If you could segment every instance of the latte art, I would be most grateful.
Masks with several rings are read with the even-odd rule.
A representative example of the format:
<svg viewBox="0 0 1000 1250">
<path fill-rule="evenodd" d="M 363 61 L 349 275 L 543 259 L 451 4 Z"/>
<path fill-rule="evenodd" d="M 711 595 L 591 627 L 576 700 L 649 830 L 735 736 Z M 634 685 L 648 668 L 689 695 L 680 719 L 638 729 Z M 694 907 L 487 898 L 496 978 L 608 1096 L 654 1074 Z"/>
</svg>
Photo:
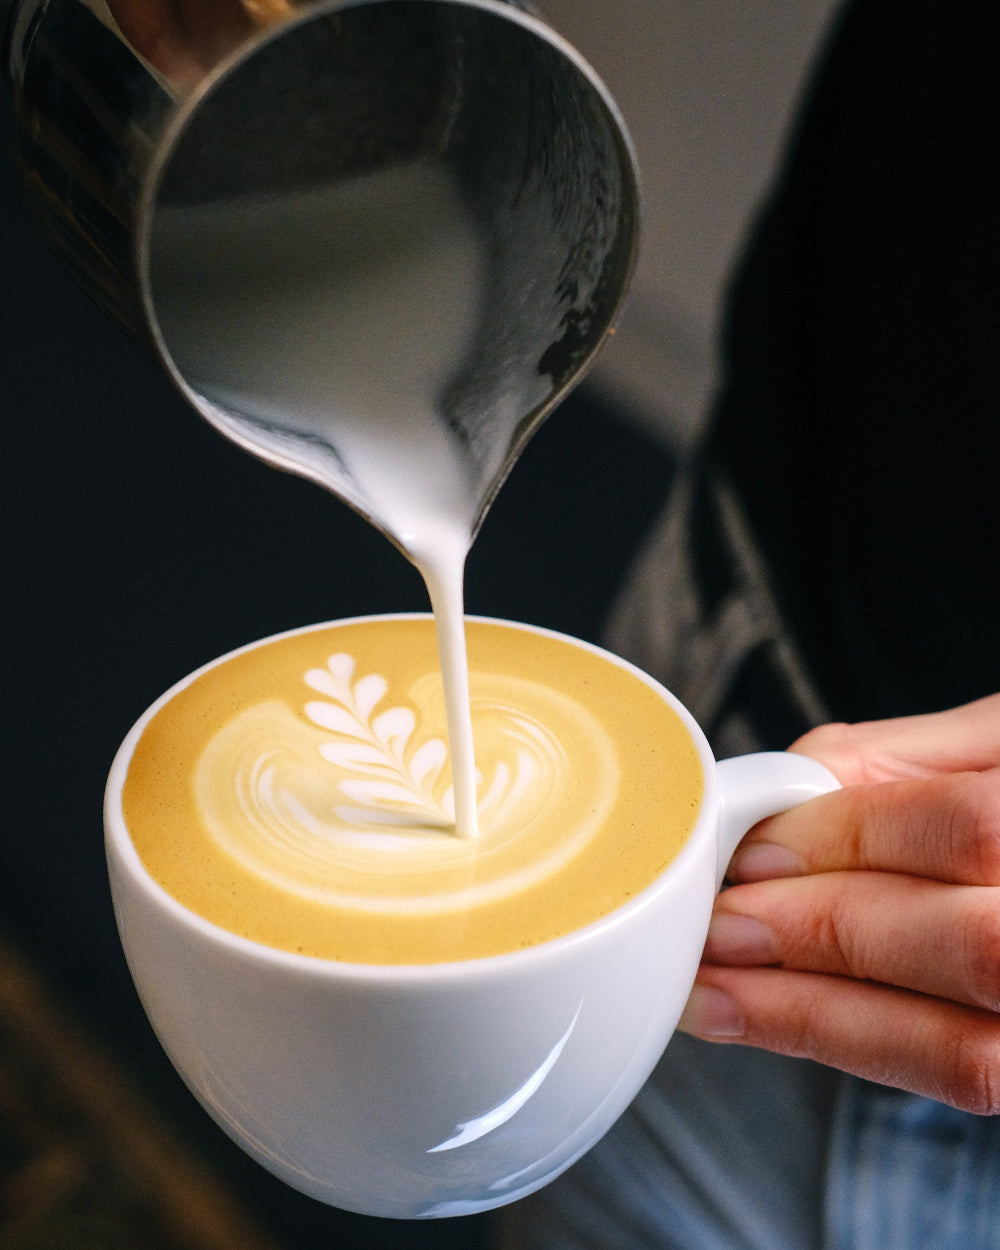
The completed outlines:
<svg viewBox="0 0 1000 1250">
<path fill-rule="evenodd" d="M 122 790 L 122 811 L 136 851 L 150 875 L 183 906 L 239 936 L 295 953 L 362 964 L 436 963 L 505 953 L 572 932 L 600 918 L 652 883 L 679 850 L 698 817 L 703 783 L 698 753 L 684 724 L 648 679 L 604 653 L 544 631 L 473 618 L 467 620 L 471 713 L 476 749 L 479 834 L 461 837 L 454 828 L 444 692 L 431 616 L 367 618 L 292 632 L 225 656 L 173 690 L 141 721 Z"/>
<path fill-rule="evenodd" d="M 591 713 L 571 697 L 533 681 L 472 671 L 470 675 L 472 719 L 479 754 L 489 771 L 478 776 L 479 835 L 475 842 L 456 836 L 438 676 L 430 673 L 416 682 L 405 705 L 391 706 L 386 678 L 376 673 L 357 676 L 354 657 L 341 652 L 304 675 L 304 685 L 326 697 L 306 702 L 299 716 L 280 700 L 261 703 L 239 714 L 211 738 L 199 762 L 193 783 L 199 815 L 219 848 L 258 877 L 310 900 L 370 912 L 417 914 L 476 906 L 534 886 L 570 861 L 601 828 L 614 803 L 619 777 L 615 744 Z M 572 744 L 574 768 L 581 768 L 584 785 L 572 779 L 570 758 L 563 743 Z"/>
</svg>

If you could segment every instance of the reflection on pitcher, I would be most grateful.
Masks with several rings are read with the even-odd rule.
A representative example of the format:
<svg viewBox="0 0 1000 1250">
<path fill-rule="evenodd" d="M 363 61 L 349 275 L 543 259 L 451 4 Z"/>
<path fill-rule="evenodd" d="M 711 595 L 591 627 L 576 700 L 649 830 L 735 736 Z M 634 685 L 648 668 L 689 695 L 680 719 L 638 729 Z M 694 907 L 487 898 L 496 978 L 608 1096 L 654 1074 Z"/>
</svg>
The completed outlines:
<svg viewBox="0 0 1000 1250">
<path fill-rule="evenodd" d="M 220 62 L 259 31 L 293 16 L 297 7 L 288 0 L 107 0 L 107 8 L 122 35 L 135 51 L 179 90 L 192 87 Z"/>
</svg>

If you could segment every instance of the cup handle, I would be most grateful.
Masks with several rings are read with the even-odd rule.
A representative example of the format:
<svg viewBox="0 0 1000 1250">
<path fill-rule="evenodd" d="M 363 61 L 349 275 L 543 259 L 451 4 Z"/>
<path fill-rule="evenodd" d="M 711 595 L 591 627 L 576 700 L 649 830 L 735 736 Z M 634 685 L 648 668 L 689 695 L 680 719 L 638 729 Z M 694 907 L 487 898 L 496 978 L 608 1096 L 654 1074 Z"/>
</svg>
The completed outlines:
<svg viewBox="0 0 1000 1250">
<path fill-rule="evenodd" d="M 739 842 L 754 824 L 767 817 L 789 809 L 818 796 L 841 788 L 839 782 L 825 766 L 807 756 L 786 752 L 769 752 L 740 756 L 718 762 L 717 769 L 720 792 L 717 887 L 721 888 L 729 862 Z"/>
</svg>

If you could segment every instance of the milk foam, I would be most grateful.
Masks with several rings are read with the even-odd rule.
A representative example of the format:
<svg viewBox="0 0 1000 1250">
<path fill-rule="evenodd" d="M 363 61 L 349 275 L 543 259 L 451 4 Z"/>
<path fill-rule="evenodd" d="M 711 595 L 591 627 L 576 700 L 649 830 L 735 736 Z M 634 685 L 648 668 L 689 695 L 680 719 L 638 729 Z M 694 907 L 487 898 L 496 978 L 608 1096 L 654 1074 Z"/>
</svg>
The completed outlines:
<svg viewBox="0 0 1000 1250">
<path fill-rule="evenodd" d="M 377 673 L 358 674 L 353 656 L 340 652 L 303 676 L 303 706 L 298 712 L 279 699 L 242 710 L 210 739 L 198 763 L 193 786 L 199 817 L 219 848 L 257 877 L 305 899 L 357 911 L 414 915 L 475 907 L 522 892 L 545 880 L 577 855 L 604 824 L 618 793 L 619 775 L 615 745 L 591 712 L 566 694 L 520 677 L 473 673 L 471 707 L 479 752 L 489 768 L 479 779 L 479 837 L 473 841 L 440 836 L 453 824 L 453 795 L 448 779 L 446 742 L 434 730 L 440 723 L 440 684 L 435 674 L 416 682 L 403 705 L 394 703 L 385 678 Z M 573 749 L 572 777 L 565 742 Z M 567 823 L 567 807 L 577 813 Z"/>
<path fill-rule="evenodd" d="M 462 578 L 483 484 L 495 475 L 505 439 L 470 441 L 447 412 L 447 391 L 474 341 L 485 287 L 486 240 L 451 175 L 443 168 L 416 163 L 313 189 L 213 203 L 160 207 L 153 225 L 150 284 L 160 332 L 171 358 L 219 426 L 266 456 L 335 490 L 391 535 L 425 577 L 438 626 L 439 646 L 448 699 L 448 725 L 456 794 L 454 823 L 462 834 L 476 833 L 475 771 L 462 624 Z"/>
<path fill-rule="evenodd" d="M 444 699 L 432 620 L 418 616 L 349 621 L 298 631 L 246 648 L 208 667 L 172 693 L 144 724 L 130 759 L 121 804 L 135 848 L 155 881 L 191 910 L 230 931 L 276 948 L 355 963 L 406 964 L 484 957 L 571 932 L 606 914 L 649 884 L 680 849 L 697 817 L 703 786 L 699 755 L 683 722 L 650 683 L 605 655 L 542 631 L 471 618 L 467 622 L 471 711 L 477 745 L 480 834 L 460 839 L 450 831 L 451 802 Z"/>
<path fill-rule="evenodd" d="M 157 212 L 151 256 L 151 281 L 159 328 L 169 352 L 186 381 L 217 409 L 212 416 L 234 434 L 350 499 L 408 549 L 431 525 L 472 526 L 479 468 L 472 450 L 455 437 L 445 411 L 447 388 L 474 338 L 484 283 L 485 243 L 446 170 L 415 164 L 313 189 L 213 203 L 162 207 Z"/>
</svg>

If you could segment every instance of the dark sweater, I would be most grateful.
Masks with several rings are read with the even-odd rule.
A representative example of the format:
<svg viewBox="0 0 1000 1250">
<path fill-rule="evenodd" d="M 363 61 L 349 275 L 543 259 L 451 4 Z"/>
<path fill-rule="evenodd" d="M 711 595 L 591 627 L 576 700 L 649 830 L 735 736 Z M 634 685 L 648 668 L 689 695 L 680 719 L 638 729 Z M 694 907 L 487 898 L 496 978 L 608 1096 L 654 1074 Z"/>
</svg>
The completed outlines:
<svg viewBox="0 0 1000 1250">
<path fill-rule="evenodd" d="M 848 720 L 936 709 L 1000 689 L 1000 618 L 996 607 L 1000 564 L 1000 177 L 1000 8 L 977 0 L 917 0 L 907 6 L 874 0 L 850 5 L 837 24 L 804 106 L 783 172 L 744 258 L 734 287 L 726 336 L 727 371 L 707 449 L 734 479 L 770 568 L 776 595 L 834 715 Z"/>
</svg>

